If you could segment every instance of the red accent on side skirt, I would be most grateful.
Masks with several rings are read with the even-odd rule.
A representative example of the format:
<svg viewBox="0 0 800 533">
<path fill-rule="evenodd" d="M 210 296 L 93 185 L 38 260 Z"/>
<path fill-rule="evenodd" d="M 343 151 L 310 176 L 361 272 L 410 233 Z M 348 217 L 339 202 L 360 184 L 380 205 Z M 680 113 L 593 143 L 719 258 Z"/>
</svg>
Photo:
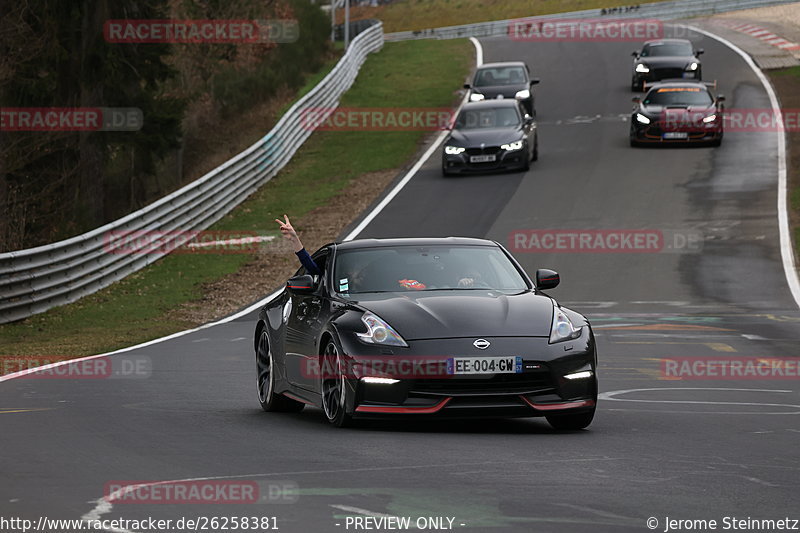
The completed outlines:
<svg viewBox="0 0 800 533">
<path fill-rule="evenodd" d="M 315 405 L 311 402 L 296 396 L 290 393 L 282 393 L 283 396 L 285 396 L 290 399 L 309 405 Z"/>
<path fill-rule="evenodd" d="M 595 406 L 595 400 L 584 400 L 560 403 L 538 404 L 534 403 L 525 397 L 524 396 L 520 396 L 529 406 L 537 410 L 544 411 L 559 410 Z"/>
<path fill-rule="evenodd" d="M 448 397 L 443 400 L 439 403 L 431 407 L 410 407 L 388 406 L 360 406 L 356 408 L 356 412 L 371 413 L 384 413 L 405 414 L 409 413 L 416 414 L 429 414 L 437 412 L 446 406 L 452 398 Z"/>
</svg>

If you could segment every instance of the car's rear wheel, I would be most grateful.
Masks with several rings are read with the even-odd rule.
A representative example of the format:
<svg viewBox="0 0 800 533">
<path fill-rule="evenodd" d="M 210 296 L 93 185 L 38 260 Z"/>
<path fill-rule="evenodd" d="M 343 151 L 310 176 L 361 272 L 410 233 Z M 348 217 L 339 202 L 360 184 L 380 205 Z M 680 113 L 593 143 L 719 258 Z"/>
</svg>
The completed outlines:
<svg viewBox="0 0 800 533">
<path fill-rule="evenodd" d="M 343 362 L 341 356 L 341 351 L 335 341 L 330 339 L 324 350 L 322 363 L 323 373 L 321 387 L 321 393 L 323 410 L 329 422 L 337 427 L 344 427 L 350 425 L 353 418 L 346 413 L 346 381 Z"/>
<path fill-rule="evenodd" d="M 595 414 L 595 410 L 594 407 L 591 411 L 573 414 L 553 415 L 546 416 L 547 421 L 554 429 L 563 430 L 579 430 L 588 427 L 591 423 Z"/>
<path fill-rule="evenodd" d="M 262 410 L 270 412 L 299 412 L 304 408 L 304 404 L 286 397 L 275 392 L 275 384 L 274 361 L 269 342 L 268 336 L 266 330 L 261 332 L 256 353 L 258 395 Z"/>
</svg>

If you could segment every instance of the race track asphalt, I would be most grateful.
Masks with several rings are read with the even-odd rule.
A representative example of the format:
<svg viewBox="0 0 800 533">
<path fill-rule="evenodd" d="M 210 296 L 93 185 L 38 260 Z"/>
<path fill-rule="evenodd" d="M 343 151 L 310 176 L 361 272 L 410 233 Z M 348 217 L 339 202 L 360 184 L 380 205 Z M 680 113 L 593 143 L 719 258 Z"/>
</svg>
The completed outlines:
<svg viewBox="0 0 800 533">
<path fill-rule="evenodd" d="M 543 419 L 399 423 L 380 422 L 341 431 L 328 426 L 317 408 L 291 415 L 263 413 L 257 404 L 252 349 L 253 315 L 112 357 L 120 369 L 123 361 L 145 360 L 153 372 L 138 379 L 17 379 L 0 383 L 0 517 L 94 518 L 275 517 L 281 532 L 346 532 L 348 516 L 452 517 L 454 529 L 477 531 L 597 532 L 645 531 L 647 518 L 655 517 L 662 532 L 666 518 L 722 520 L 726 517 L 766 519 L 799 518 L 797 493 L 800 474 L 800 387 L 795 379 L 663 379 L 661 358 L 776 357 L 796 361 L 800 344 L 800 314 L 784 278 L 777 236 L 777 135 L 767 132 L 728 133 L 721 148 L 634 149 L 627 146 L 630 54 L 636 43 L 535 43 L 483 38 L 485 61 L 525 59 L 542 82 L 536 89 L 541 157 L 529 172 L 442 179 L 438 151 L 359 237 L 460 236 L 488 237 L 507 245 L 530 273 L 541 266 L 559 271 L 563 283 L 550 294 L 590 318 L 598 338 L 601 399 L 594 423 L 584 432 L 556 432 Z M 299 491 L 258 504 L 106 503 L 99 501 L 108 485 L 201 478 L 256 483 L 266 495 L 270 487 L 294 487 Z M 665 236 L 664 249 L 647 253 L 533 253 L 513 246 L 516 231 L 565 230 L 656 230 Z M 704 50 L 704 77 L 717 80 L 730 108 L 765 108 L 770 102 L 756 75 L 736 53 L 710 38 L 698 36 Z"/>
</svg>

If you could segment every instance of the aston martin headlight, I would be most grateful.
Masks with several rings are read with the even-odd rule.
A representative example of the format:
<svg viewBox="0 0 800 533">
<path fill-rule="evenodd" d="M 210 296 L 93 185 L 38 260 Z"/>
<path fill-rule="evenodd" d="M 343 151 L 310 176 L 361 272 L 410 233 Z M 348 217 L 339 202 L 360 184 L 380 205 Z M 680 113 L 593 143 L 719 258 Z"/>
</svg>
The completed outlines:
<svg viewBox="0 0 800 533">
<path fill-rule="evenodd" d="M 686 70 L 690 71 L 694 71 L 697 70 L 698 66 L 699 66 L 697 62 L 692 62 L 687 66 Z"/>
<path fill-rule="evenodd" d="M 451 146 L 445 146 L 445 153 L 449 155 L 457 155 L 462 153 L 467 149 L 463 147 Z"/>
<path fill-rule="evenodd" d="M 514 151 L 522 149 L 523 145 L 523 140 L 519 140 L 514 142 L 501 145 L 501 149 L 508 151 Z"/>
<path fill-rule="evenodd" d="M 710 123 L 716 120 L 717 116 L 716 114 L 712 114 L 703 118 L 702 121 L 705 123 Z"/>
<path fill-rule="evenodd" d="M 640 113 L 636 113 L 636 120 L 641 123 L 644 124 L 650 124 L 651 122 L 650 118 L 649 118 L 644 115 Z"/>
<path fill-rule="evenodd" d="M 474 92 L 470 94 L 469 100 L 472 102 L 481 101 L 485 99 L 485 98 L 484 94 Z"/>
<path fill-rule="evenodd" d="M 366 312 L 361 318 L 362 322 L 366 325 L 367 329 L 366 333 L 356 333 L 360 340 L 366 343 L 373 344 L 408 347 L 404 340 L 394 329 L 378 316 L 370 312 Z"/>
<path fill-rule="evenodd" d="M 636 72 L 641 73 L 648 73 L 650 70 L 648 66 L 642 63 L 640 63 L 636 65 L 635 70 Z"/>
<path fill-rule="evenodd" d="M 524 89 L 519 91 L 515 94 L 515 98 L 520 99 L 526 99 L 530 97 L 530 90 L 528 89 Z"/>
<path fill-rule="evenodd" d="M 577 338 L 581 335 L 582 329 L 581 327 L 575 328 L 565 313 L 558 307 L 554 305 L 551 332 L 549 340 L 550 343 L 555 343 Z"/>
</svg>

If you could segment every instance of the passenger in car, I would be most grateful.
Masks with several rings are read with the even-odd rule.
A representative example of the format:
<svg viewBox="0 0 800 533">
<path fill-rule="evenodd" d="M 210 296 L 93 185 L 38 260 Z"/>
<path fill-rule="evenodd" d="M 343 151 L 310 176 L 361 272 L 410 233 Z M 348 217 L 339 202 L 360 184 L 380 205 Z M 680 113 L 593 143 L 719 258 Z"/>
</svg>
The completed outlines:
<svg viewBox="0 0 800 533">
<path fill-rule="evenodd" d="M 284 237 L 292 243 L 294 251 L 300 262 L 305 268 L 307 273 L 311 275 L 321 275 L 322 271 L 305 248 L 295 230 L 289 220 L 287 215 L 284 215 L 284 222 L 279 219 L 274 219 L 280 224 L 280 230 Z"/>
</svg>

